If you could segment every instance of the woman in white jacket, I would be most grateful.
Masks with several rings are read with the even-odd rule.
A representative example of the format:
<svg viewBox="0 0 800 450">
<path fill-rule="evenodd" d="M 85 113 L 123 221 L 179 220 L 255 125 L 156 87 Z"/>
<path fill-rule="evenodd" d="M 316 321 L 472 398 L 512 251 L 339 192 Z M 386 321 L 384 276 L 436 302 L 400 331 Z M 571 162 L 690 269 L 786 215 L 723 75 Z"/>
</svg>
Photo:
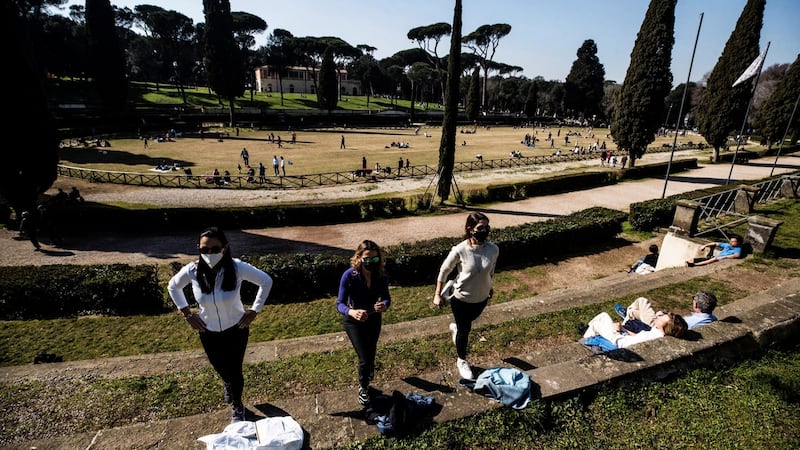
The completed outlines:
<svg viewBox="0 0 800 450">
<path fill-rule="evenodd" d="M 190 326 L 199 332 L 199 337 L 209 361 L 224 383 L 225 401 L 232 406 L 232 422 L 245 421 L 245 412 L 242 397 L 244 387 L 243 362 L 249 335 L 249 326 L 264 306 L 273 282 L 269 275 L 249 264 L 233 258 L 225 234 L 217 228 L 209 228 L 200 234 L 197 247 L 200 258 L 186 265 L 169 281 L 168 288 L 169 295 Z M 254 301 L 250 309 L 245 309 L 241 299 L 241 286 L 243 279 L 259 286 Z M 200 310 L 196 313 L 192 312 L 183 290 L 189 284 Z"/>
</svg>

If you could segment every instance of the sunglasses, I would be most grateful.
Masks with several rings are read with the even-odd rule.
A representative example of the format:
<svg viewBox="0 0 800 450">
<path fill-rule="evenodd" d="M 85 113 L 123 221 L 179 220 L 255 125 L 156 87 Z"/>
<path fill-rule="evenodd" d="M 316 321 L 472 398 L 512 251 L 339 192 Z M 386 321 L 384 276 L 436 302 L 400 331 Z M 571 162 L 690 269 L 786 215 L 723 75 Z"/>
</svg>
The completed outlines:
<svg viewBox="0 0 800 450">
<path fill-rule="evenodd" d="M 199 247 L 199 252 L 202 254 L 214 254 L 221 253 L 223 249 L 222 247 L 218 246 L 214 246 L 212 247 Z"/>
<path fill-rule="evenodd" d="M 362 261 L 365 262 L 379 263 L 381 260 L 382 259 L 378 256 L 373 256 L 375 257 L 366 257 L 362 258 Z"/>
</svg>

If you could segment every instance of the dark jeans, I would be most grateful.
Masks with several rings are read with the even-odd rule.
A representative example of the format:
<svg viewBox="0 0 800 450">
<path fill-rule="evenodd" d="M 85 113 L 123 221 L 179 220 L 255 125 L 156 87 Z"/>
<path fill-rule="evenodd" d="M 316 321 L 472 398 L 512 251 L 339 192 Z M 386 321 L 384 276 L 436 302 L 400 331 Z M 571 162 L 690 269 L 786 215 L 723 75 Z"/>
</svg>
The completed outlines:
<svg viewBox="0 0 800 450">
<path fill-rule="evenodd" d="M 382 314 L 376 313 L 369 315 L 366 322 L 360 322 L 348 316 L 344 317 L 343 322 L 344 329 L 351 342 L 359 360 L 358 367 L 358 375 L 360 387 L 367 388 L 374 375 L 376 351 L 381 330 L 382 320 Z"/>
<path fill-rule="evenodd" d="M 244 386 L 243 367 L 243 362 L 249 336 L 249 327 L 241 329 L 236 325 L 221 332 L 206 331 L 198 333 L 208 359 L 212 366 L 222 379 L 226 387 L 226 393 L 230 395 L 231 403 L 235 405 L 241 405 Z"/>
<path fill-rule="evenodd" d="M 468 344 L 469 333 L 471 332 L 472 322 L 477 319 L 488 304 L 488 298 L 480 303 L 469 303 L 453 298 L 450 304 L 457 328 L 456 341 L 456 349 L 458 357 L 462 359 L 466 359 Z"/>
</svg>

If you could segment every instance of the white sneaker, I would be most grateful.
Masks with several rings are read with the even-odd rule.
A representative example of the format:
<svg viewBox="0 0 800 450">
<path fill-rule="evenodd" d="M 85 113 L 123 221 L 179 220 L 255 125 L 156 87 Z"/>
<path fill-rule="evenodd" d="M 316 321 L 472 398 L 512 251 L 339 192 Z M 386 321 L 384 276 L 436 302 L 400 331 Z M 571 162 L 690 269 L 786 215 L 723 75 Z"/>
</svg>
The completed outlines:
<svg viewBox="0 0 800 450">
<path fill-rule="evenodd" d="M 449 326 L 449 330 L 451 331 L 453 344 L 455 345 L 456 343 L 457 326 L 456 323 L 450 323 Z"/>
<path fill-rule="evenodd" d="M 462 378 L 471 380 L 474 379 L 472 371 L 468 362 L 464 359 L 458 358 L 456 363 L 459 373 Z"/>
</svg>

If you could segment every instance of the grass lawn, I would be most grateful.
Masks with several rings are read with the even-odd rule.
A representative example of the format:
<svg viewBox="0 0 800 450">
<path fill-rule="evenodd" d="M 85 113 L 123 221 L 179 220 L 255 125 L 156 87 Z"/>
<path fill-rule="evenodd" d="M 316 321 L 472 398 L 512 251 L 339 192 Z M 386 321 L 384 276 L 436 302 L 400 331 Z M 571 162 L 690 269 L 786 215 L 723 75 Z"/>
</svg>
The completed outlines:
<svg viewBox="0 0 800 450">
<path fill-rule="evenodd" d="M 286 175 L 292 176 L 336 172 L 350 172 L 362 167 L 362 157 L 367 157 L 367 168 L 374 169 L 377 162 L 383 167 L 397 168 L 399 159 L 408 159 L 412 166 L 427 165 L 436 168 L 441 137 L 441 127 L 427 127 L 421 129 L 417 135 L 412 128 L 388 129 L 353 129 L 297 130 L 297 143 L 291 145 L 291 133 L 285 130 L 240 128 L 238 138 L 234 130 L 224 129 L 231 134 L 220 142 L 212 135 L 216 131 L 207 131 L 204 138 L 194 137 L 177 137 L 174 142 L 157 142 L 149 140 L 146 150 L 142 139 L 110 139 L 111 147 L 100 148 L 76 146 L 62 148 L 60 154 L 61 164 L 107 171 L 146 173 L 161 163 L 191 168 L 194 175 L 211 174 L 216 167 L 222 174 L 226 169 L 233 175 L 239 174 L 238 165 L 242 164 L 242 174 L 247 170 L 240 156 L 242 149 L 246 148 L 250 156 L 250 165 L 257 169 L 259 163 L 265 164 L 267 177 L 273 175 L 272 156 L 282 156 L 287 160 Z M 598 140 L 613 148 L 608 129 L 596 129 L 591 132 L 581 128 L 529 129 L 502 126 L 487 128 L 478 128 L 475 134 L 457 134 L 456 161 L 475 161 L 478 154 L 482 155 L 484 160 L 509 159 L 511 151 L 520 151 L 525 156 L 550 155 L 557 151 L 567 154 L 577 145 L 587 147 Z M 535 148 L 528 148 L 521 143 L 526 133 L 534 133 L 540 141 Z M 697 143 L 703 139 L 695 134 L 678 138 L 678 145 L 690 141 Z M 271 133 L 282 138 L 282 148 L 265 138 Z M 665 143 L 672 144 L 672 138 L 661 137 L 650 146 L 659 147 Z M 570 136 L 569 145 L 563 142 L 567 132 L 580 132 L 582 136 Z M 391 147 L 392 142 L 408 143 L 408 148 Z M 544 140 L 552 132 L 554 147 Z M 345 149 L 340 149 L 341 137 L 345 139 Z"/>
<path fill-rule="evenodd" d="M 796 394 L 800 379 L 800 364 L 796 352 L 772 356 L 762 364 L 745 362 L 727 372 L 697 370 L 670 380 L 638 384 L 618 391 L 610 387 L 595 398 L 574 398 L 548 405 L 538 401 L 522 412 L 503 409 L 429 428 L 416 437 L 386 443 L 387 448 L 499 448 L 512 443 L 519 448 L 628 448 L 628 442 L 645 442 L 653 448 L 668 447 L 674 430 L 690 430 L 704 439 L 703 448 L 729 448 L 729 442 L 744 442 L 743 448 L 759 448 L 767 441 L 775 448 L 796 448 L 800 423 Z M 0 385 L 0 398 L 6 407 L 19 413 L 0 418 L 0 429 L 15 429 L 16 436 L 34 436 L 44 429 L 59 433 L 75 433 L 137 422 L 203 413 L 223 408 L 215 373 L 209 367 L 185 372 L 111 379 L 61 380 L 56 384 L 29 382 Z M 0 322 L 0 349 L 5 365 L 21 364 L 40 348 L 57 348 L 69 360 L 200 348 L 196 336 L 175 313 L 149 317 L 96 317 L 42 321 Z M 735 268 L 732 277 L 692 279 L 623 298 L 602 298 L 598 303 L 477 328 L 482 340 L 472 345 L 475 358 L 493 358 L 526 352 L 529 346 L 555 346 L 578 339 L 575 323 L 588 321 L 599 310 L 611 310 L 613 303 L 627 303 L 640 294 L 652 299 L 658 309 L 682 310 L 689 295 L 701 287 L 713 290 L 723 302 L 745 295 L 747 280 L 736 281 Z M 305 355 L 246 365 L 246 398 L 266 402 L 356 383 L 352 348 Z M 304 336 L 341 330 L 330 297 L 296 305 L 268 305 L 250 332 L 252 342 L 295 336 Z M 446 333 L 438 337 L 417 338 L 379 345 L 377 383 L 439 369 L 452 360 L 452 345 Z M 764 275 L 796 276 L 800 270 L 795 250 L 800 237 L 800 203 L 782 200 L 758 212 L 785 222 L 775 240 L 777 260 L 768 255 L 751 257 L 741 265 Z M 401 322 L 444 312 L 429 309 L 430 288 L 397 287 L 392 292 L 395 306 L 386 323 Z M 531 295 L 520 280 L 542 275 L 540 267 L 531 267 L 498 273 L 496 302 L 509 301 Z M 687 421 L 682 408 L 703 416 L 702 424 Z M 674 433 L 681 447 L 690 446 L 684 433 Z M 623 415 L 637 425 L 627 428 L 618 422 Z M 369 440 L 369 448 L 385 443 Z M 768 428 L 763 435 L 755 432 L 761 427 Z"/>
</svg>

